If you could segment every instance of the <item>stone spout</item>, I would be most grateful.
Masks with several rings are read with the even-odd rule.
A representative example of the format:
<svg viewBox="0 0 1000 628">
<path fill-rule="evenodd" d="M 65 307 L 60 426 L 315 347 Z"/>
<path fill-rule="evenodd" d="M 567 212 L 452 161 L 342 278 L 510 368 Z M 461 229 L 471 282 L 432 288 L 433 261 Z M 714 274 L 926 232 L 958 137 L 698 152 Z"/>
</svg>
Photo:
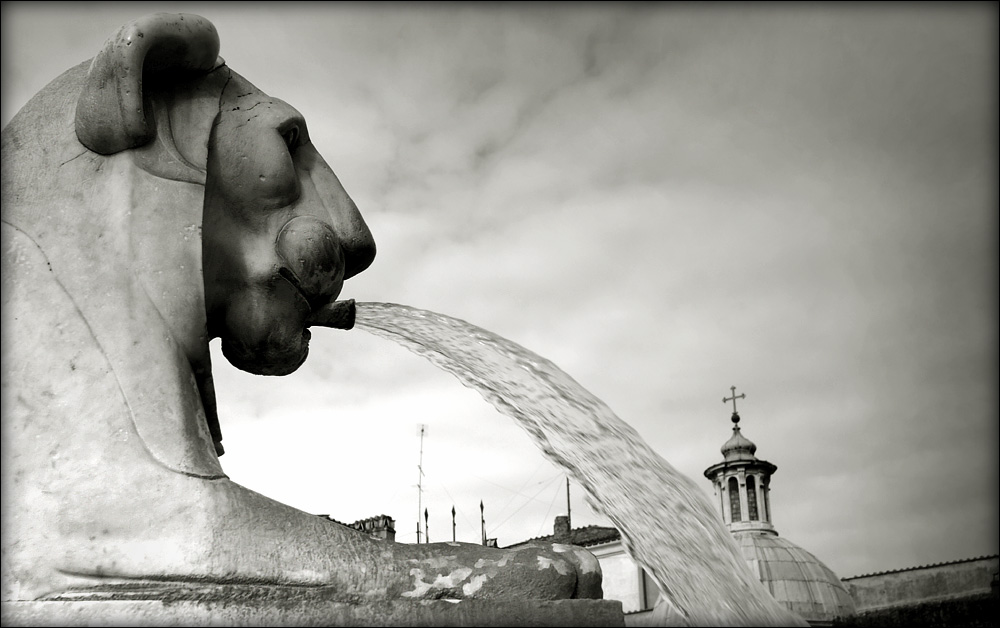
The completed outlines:
<svg viewBox="0 0 1000 628">
<path fill-rule="evenodd" d="M 349 330 L 354 327 L 356 315 L 356 307 L 354 298 L 353 299 L 341 300 L 330 303 L 316 310 L 306 321 L 308 326 L 315 326 L 328 327 Z"/>
</svg>

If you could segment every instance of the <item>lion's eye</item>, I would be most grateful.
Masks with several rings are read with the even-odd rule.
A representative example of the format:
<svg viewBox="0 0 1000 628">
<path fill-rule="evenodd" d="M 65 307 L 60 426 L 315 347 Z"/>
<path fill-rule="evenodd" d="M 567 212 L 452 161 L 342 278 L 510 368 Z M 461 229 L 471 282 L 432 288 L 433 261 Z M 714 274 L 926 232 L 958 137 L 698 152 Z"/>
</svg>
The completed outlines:
<svg viewBox="0 0 1000 628">
<path fill-rule="evenodd" d="M 299 133 L 298 127 L 293 126 L 282 133 L 282 137 L 285 143 L 288 148 L 289 152 L 294 153 L 298 145 Z"/>
</svg>

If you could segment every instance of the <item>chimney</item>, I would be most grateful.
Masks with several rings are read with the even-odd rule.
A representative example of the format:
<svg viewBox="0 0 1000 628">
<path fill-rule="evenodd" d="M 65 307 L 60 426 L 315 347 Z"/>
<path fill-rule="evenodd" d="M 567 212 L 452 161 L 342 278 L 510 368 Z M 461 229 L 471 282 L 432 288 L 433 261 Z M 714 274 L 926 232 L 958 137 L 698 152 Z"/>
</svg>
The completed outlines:
<svg viewBox="0 0 1000 628">
<path fill-rule="evenodd" d="M 395 536 L 394 521 L 392 518 L 382 515 L 381 528 L 378 538 L 392 542 L 395 542 Z"/>
<path fill-rule="evenodd" d="M 559 537 L 568 537 L 570 534 L 570 525 L 568 516 L 556 516 L 554 524 L 554 536 Z"/>
<path fill-rule="evenodd" d="M 395 541 L 395 522 L 392 518 L 385 515 L 381 515 L 352 523 L 349 527 L 368 533 L 371 537 L 382 540 Z"/>
</svg>

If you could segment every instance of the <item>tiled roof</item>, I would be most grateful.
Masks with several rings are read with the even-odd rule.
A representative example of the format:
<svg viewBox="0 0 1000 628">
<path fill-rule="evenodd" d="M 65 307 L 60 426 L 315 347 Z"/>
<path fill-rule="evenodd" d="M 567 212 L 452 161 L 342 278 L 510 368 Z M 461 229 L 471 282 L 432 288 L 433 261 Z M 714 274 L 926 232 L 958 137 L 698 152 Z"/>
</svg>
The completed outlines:
<svg viewBox="0 0 1000 628">
<path fill-rule="evenodd" d="M 882 571 L 863 574 L 849 577 L 842 580 L 846 581 L 861 578 L 887 574 L 918 570 L 934 567 L 938 567 L 975 561 L 1000 558 L 997 553 L 992 555 L 986 555 L 973 558 L 955 560 L 905 568 Z"/>
<path fill-rule="evenodd" d="M 515 547 L 531 543 L 558 543 L 575 545 L 584 547 L 602 544 L 620 540 L 620 533 L 616 528 L 591 525 L 570 530 L 569 534 L 556 534 L 537 537 L 509 545 L 508 547 Z"/>
<path fill-rule="evenodd" d="M 346 527 L 350 527 L 350 525 L 337 520 L 328 514 L 318 514 L 317 516 L 328 520 L 338 524 Z"/>
</svg>

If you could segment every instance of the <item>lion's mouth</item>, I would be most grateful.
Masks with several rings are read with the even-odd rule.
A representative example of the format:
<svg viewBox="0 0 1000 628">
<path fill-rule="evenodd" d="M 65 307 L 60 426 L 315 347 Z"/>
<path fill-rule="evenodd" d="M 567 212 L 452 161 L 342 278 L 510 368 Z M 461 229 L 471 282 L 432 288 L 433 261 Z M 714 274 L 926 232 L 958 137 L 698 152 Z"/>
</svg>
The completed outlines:
<svg viewBox="0 0 1000 628">
<path fill-rule="evenodd" d="M 294 273 L 289 269 L 281 267 L 277 273 L 293 287 L 297 294 L 306 304 L 310 313 L 306 320 L 306 326 L 317 326 L 349 330 L 354 327 L 356 315 L 356 304 L 354 299 L 332 301 L 326 297 L 315 298 L 309 295 L 298 280 Z"/>
</svg>

